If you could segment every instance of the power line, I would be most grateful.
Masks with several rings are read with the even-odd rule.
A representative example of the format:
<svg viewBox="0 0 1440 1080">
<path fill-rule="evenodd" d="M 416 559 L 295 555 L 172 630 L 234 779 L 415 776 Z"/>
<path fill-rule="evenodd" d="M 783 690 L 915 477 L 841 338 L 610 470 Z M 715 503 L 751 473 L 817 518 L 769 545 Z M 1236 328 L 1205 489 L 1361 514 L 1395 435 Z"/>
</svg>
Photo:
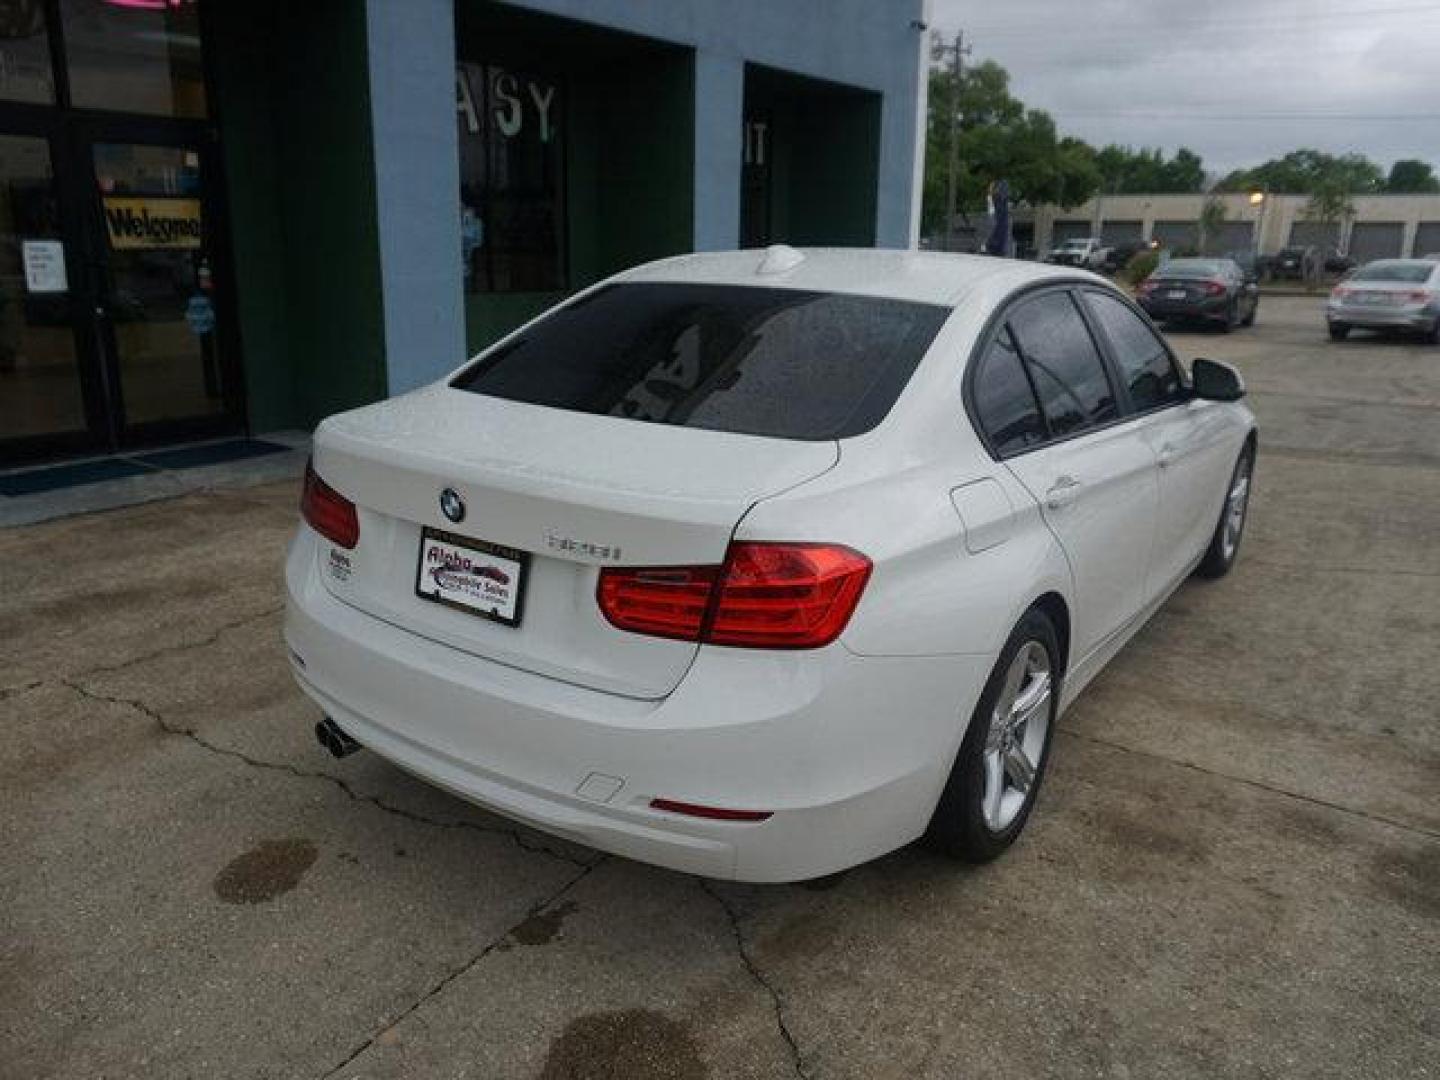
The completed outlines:
<svg viewBox="0 0 1440 1080">
<path fill-rule="evenodd" d="M 1307 26 L 1333 19 L 1371 18 L 1382 15 L 1396 15 L 1432 17 L 1440 13 L 1440 4 L 1428 3 L 1423 5 L 1399 7 L 1350 8 L 1339 10 L 1306 12 L 1292 16 L 1226 16 L 1222 18 L 1169 17 L 1156 29 L 1169 31 L 1178 28 L 1208 28 L 1246 30 L 1263 29 L 1286 29 L 1301 25 Z M 1001 23 L 968 27 L 971 35 L 1014 36 L 1033 36 L 1038 30 L 1033 22 L 1025 24 Z M 1103 34 L 1125 31 L 1126 27 L 1112 26 L 1095 27 Z M 1136 37 L 1147 36 L 1139 26 L 1130 28 Z M 1072 35 L 1068 29 L 1065 34 L 1068 40 Z"/>
<path fill-rule="evenodd" d="M 1046 110 L 1056 117 L 1066 118 L 1139 119 L 1182 119 L 1188 121 L 1320 121 L 1411 122 L 1440 121 L 1440 113 L 1418 113 L 1404 114 L 1317 112 L 1294 113 L 1261 111 L 1229 113 L 1192 112 L 1181 109 L 1167 110 Z"/>
</svg>

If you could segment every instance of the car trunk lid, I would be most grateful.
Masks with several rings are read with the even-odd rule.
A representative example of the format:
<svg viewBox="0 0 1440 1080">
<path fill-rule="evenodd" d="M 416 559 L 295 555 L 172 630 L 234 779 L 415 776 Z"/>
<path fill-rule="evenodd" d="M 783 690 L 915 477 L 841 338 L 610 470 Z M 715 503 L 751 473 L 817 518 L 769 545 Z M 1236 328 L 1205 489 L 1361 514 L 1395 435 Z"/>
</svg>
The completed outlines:
<svg viewBox="0 0 1440 1080">
<path fill-rule="evenodd" d="M 695 655 L 696 644 L 622 632 L 604 620 L 594 597 L 600 567 L 720 563 L 738 521 L 754 503 L 830 470 L 839 458 L 837 442 L 787 440 L 655 424 L 518 403 L 442 386 L 328 419 L 317 431 L 313 450 L 318 475 L 359 507 L 360 539 L 353 551 L 322 544 L 320 572 L 327 588 L 343 601 L 386 621 L 470 654 L 599 690 L 646 698 L 661 698 L 675 687 Z M 417 595 L 424 529 L 521 552 L 518 623 L 513 626 Z M 449 487 L 466 505 L 457 523 L 442 513 L 441 494 Z"/>
</svg>

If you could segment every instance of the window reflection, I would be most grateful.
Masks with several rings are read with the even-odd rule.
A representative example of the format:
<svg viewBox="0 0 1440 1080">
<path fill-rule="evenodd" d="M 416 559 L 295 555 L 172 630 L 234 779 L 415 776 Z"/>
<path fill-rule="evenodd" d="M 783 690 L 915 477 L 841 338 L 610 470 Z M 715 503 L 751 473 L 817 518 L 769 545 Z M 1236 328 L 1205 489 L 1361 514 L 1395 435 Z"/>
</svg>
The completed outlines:
<svg viewBox="0 0 1440 1080">
<path fill-rule="evenodd" d="M 0 100 L 47 104 L 55 99 L 44 0 L 0 0 Z"/>
<path fill-rule="evenodd" d="M 206 113 L 197 0 L 62 0 L 61 12 L 72 100 L 76 106 L 184 117 L 205 117 Z"/>
</svg>

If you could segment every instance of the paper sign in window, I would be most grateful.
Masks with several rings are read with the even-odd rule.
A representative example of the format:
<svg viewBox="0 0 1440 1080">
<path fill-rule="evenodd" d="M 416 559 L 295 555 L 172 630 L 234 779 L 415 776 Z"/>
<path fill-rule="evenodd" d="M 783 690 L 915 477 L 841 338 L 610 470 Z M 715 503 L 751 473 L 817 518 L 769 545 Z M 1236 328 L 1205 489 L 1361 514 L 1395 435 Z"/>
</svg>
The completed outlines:
<svg viewBox="0 0 1440 1080">
<path fill-rule="evenodd" d="M 68 287 L 63 242 L 55 240 L 24 240 L 22 244 L 22 258 L 27 291 L 33 294 L 63 293 L 68 291 Z"/>
</svg>

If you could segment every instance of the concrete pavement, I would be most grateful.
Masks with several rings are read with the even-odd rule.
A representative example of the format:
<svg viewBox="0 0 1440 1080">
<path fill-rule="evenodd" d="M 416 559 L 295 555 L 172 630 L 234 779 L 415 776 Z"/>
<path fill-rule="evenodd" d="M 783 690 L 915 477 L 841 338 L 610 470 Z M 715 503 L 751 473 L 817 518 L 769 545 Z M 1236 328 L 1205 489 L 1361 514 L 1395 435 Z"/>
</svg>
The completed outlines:
<svg viewBox="0 0 1440 1080">
<path fill-rule="evenodd" d="M 528 831 L 431 789 L 366 753 L 336 763 L 313 744 L 314 710 L 291 685 L 279 640 L 280 560 L 295 518 L 293 484 L 219 492 L 0 532 L 0 786 L 0 1076 L 477 1077 L 1425 1077 L 1440 1069 L 1440 669 L 1440 350 L 1408 343 L 1325 341 L 1318 300 L 1266 298 L 1255 331 L 1174 336 L 1181 352 L 1237 361 L 1263 425 L 1254 506 L 1240 565 L 1225 581 L 1185 585 L 1063 719 L 1042 801 L 1021 844 L 997 864 L 974 870 L 911 849 L 808 887 L 757 887 L 708 882 L 607 857 Z"/>
</svg>

